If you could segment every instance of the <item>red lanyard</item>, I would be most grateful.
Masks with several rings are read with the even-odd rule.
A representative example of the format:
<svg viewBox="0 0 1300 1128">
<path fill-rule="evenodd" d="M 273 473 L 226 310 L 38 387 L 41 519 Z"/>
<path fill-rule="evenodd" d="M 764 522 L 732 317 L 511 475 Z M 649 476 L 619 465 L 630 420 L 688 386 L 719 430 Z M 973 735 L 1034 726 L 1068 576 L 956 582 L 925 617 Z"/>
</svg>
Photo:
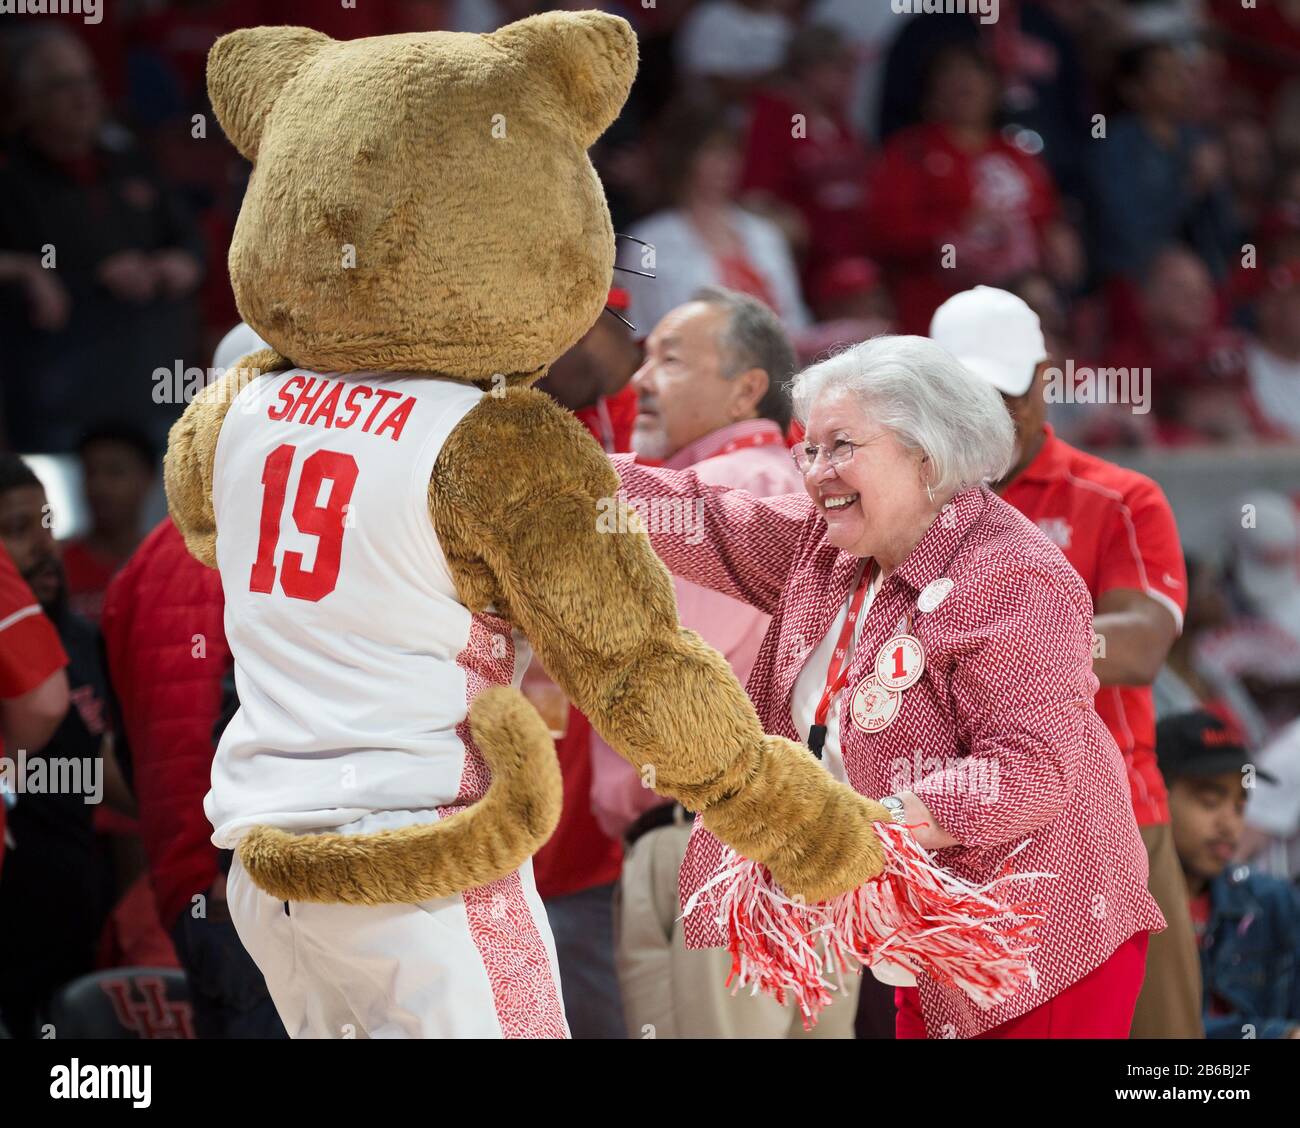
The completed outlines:
<svg viewBox="0 0 1300 1128">
<path fill-rule="evenodd" d="M 826 735 L 826 721 L 834 698 L 843 687 L 847 679 L 849 671 L 848 655 L 852 645 L 855 625 L 861 612 L 867 591 L 876 573 L 876 566 L 873 559 L 865 564 L 838 640 L 829 662 L 824 690 L 814 715 L 814 722 L 809 735 L 809 746 L 816 757 L 820 758 Z"/>
<path fill-rule="evenodd" d="M 759 433 L 731 440 L 719 451 L 719 455 L 729 454 L 742 449 L 763 447 L 785 442 L 782 433 L 766 430 Z"/>
</svg>

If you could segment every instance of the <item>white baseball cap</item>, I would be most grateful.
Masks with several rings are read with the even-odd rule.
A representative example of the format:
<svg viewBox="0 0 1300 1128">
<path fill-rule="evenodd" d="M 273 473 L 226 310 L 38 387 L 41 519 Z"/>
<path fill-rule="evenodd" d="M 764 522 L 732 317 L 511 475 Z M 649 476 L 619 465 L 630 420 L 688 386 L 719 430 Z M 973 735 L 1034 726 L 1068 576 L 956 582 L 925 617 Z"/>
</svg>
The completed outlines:
<svg viewBox="0 0 1300 1128">
<path fill-rule="evenodd" d="M 949 352 L 969 370 L 1006 395 L 1021 396 L 1029 390 L 1036 368 L 1048 355 L 1038 315 L 1020 298 L 1004 290 L 982 285 L 953 295 L 934 312 L 930 327 L 930 337 Z"/>
</svg>

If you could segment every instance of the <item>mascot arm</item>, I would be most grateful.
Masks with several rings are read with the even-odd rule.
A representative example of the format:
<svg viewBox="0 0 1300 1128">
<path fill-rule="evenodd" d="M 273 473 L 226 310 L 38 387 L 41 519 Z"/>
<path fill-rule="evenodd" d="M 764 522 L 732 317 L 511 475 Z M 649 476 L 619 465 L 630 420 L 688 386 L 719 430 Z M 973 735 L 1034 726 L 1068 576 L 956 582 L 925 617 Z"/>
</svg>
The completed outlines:
<svg viewBox="0 0 1300 1128">
<path fill-rule="evenodd" d="M 164 463 L 164 480 L 170 514 L 192 556 L 209 567 L 216 567 L 216 529 L 212 501 L 213 469 L 219 435 L 229 406 L 245 385 L 259 374 L 285 367 L 285 361 L 270 349 L 251 354 L 229 369 L 221 380 L 212 382 L 196 396 L 170 431 Z"/>
<path fill-rule="evenodd" d="M 616 496 L 620 483 L 607 459 L 574 418 L 536 390 L 516 389 L 487 396 L 455 428 L 440 453 L 430 486 L 430 513 L 463 600 L 475 612 L 492 605 L 526 632 L 548 672 L 612 745 L 656 791 L 702 813 L 707 828 L 739 853 L 767 865 L 784 888 L 815 902 L 849 891 L 880 872 L 883 853 L 871 823 L 889 818 L 887 810 L 832 779 L 801 745 L 764 734 L 752 705 L 722 656 L 679 625 L 670 580 L 643 533 L 601 532 L 597 520 L 599 502 Z"/>
</svg>

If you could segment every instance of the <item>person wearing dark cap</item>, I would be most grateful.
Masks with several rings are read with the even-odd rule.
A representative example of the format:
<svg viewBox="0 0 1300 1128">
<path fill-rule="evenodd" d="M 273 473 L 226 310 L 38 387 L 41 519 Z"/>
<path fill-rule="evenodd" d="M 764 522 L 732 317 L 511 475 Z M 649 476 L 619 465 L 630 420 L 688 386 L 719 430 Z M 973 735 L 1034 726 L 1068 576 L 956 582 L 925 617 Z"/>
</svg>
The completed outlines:
<svg viewBox="0 0 1300 1128">
<path fill-rule="evenodd" d="M 1201 957 L 1206 1036 L 1213 1038 L 1300 1038 L 1300 891 L 1279 878 L 1254 873 L 1246 866 L 1232 864 L 1242 837 L 1247 794 L 1256 783 L 1274 784 L 1274 776 L 1253 766 L 1241 736 L 1220 718 L 1205 711 L 1193 711 L 1164 718 L 1157 726 L 1157 758 L 1167 783 L 1175 846 L 1188 885 L 1189 903 Z"/>
</svg>

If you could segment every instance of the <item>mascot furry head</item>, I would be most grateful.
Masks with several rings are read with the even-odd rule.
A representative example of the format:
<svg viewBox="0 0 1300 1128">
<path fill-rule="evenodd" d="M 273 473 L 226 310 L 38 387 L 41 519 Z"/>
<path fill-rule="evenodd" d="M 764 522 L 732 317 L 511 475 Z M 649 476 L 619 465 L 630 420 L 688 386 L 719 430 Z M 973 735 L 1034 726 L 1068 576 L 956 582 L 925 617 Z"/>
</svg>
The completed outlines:
<svg viewBox="0 0 1300 1128">
<path fill-rule="evenodd" d="M 209 60 L 209 90 L 224 131 L 255 166 L 230 252 L 230 277 L 243 318 L 284 356 L 303 368 L 344 372 L 371 369 L 428 373 L 464 380 L 530 382 L 583 335 L 601 311 L 611 278 L 614 242 L 602 189 L 585 152 L 618 114 L 637 70 L 636 40 L 626 23 L 594 13 L 538 16 L 485 36 L 436 33 L 403 35 L 342 42 L 297 27 L 239 31 L 220 40 Z"/>
<path fill-rule="evenodd" d="M 227 136 L 255 166 L 230 253 L 230 273 L 241 314 L 274 350 L 254 355 L 195 400 L 173 430 L 165 467 L 170 509 L 193 554 L 214 565 L 227 512 L 213 516 L 214 474 L 239 464 L 241 450 L 218 444 L 231 402 L 270 373 L 293 367 L 318 373 L 403 373 L 438 386 L 485 390 L 445 439 L 428 480 L 427 511 L 459 601 L 472 612 L 498 615 L 527 637 L 547 670 L 615 748 L 638 767 L 653 764 L 656 790 L 702 812 L 711 831 L 751 859 L 766 863 L 785 888 L 815 900 L 851 889 L 879 871 L 882 854 L 871 824 L 889 813 L 834 781 L 799 745 L 766 735 L 723 658 L 678 625 L 670 581 L 643 534 L 600 535 L 597 504 L 618 494 L 618 480 L 603 453 L 572 417 L 529 385 L 600 316 L 612 278 L 614 240 L 604 196 L 586 150 L 619 113 L 636 72 L 636 40 L 626 21 L 596 12 L 537 15 L 485 36 L 427 32 L 339 43 L 308 29 L 281 27 L 238 31 L 217 41 L 209 60 L 210 97 Z M 468 708 L 469 730 L 492 775 L 487 792 L 437 823 L 371 835 L 295 834 L 273 825 L 255 826 L 240 841 L 240 859 L 257 884 L 279 899 L 355 903 L 416 902 L 484 883 L 513 870 L 547 838 L 559 816 L 560 782 L 552 744 L 536 712 L 509 684 L 480 692 Z M 247 560 L 222 560 L 225 588 L 247 581 Z M 411 647 L 420 646 L 421 624 L 411 623 Z"/>
</svg>

